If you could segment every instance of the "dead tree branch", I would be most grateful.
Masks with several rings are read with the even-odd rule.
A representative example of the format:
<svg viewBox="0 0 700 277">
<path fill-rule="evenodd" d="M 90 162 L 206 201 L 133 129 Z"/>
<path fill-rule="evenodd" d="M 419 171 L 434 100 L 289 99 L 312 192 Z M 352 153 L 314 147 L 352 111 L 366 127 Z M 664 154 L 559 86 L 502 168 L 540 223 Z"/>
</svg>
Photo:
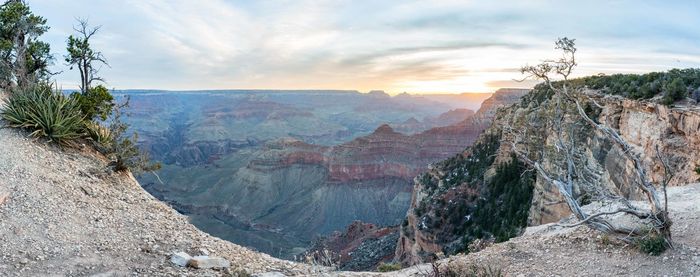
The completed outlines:
<svg viewBox="0 0 700 277">
<path fill-rule="evenodd" d="M 547 88 L 554 92 L 552 98 L 555 107 L 553 116 L 550 120 L 556 137 L 554 143 L 557 153 L 561 153 L 565 170 L 560 174 L 549 172 L 543 167 L 540 161 L 534 160 L 519 148 L 519 137 L 516 133 L 511 147 L 518 157 L 537 171 L 544 181 L 555 186 L 578 222 L 562 226 L 569 227 L 578 226 L 584 224 L 594 229 L 609 233 L 629 234 L 640 235 L 641 231 L 629 227 L 617 226 L 604 216 L 622 213 L 633 216 L 644 222 L 649 222 L 656 232 L 664 237 L 668 246 L 672 246 L 670 229 L 671 223 L 668 213 L 666 190 L 666 186 L 672 175 L 666 162 L 661 156 L 657 148 L 657 156 L 662 162 L 665 172 L 663 185 L 664 193 L 664 206 L 661 205 L 658 194 L 647 173 L 640 158 L 629 143 L 614 129 L 602 123 L 598 123 L 589 117 L 582 105 L 582 100 L 601 108 L 605 107 L 586 96 L 580 89 L 571 87 L 569 83 L 569 78 L 577 64 L 575 56 L 576 50 L 574 40 L 566 38 L 561 38 L 556 43 L 556 48 L 563 51 L 562 57 L 556 60 L 547 60 L 536 66 L 525 66 L 520 70 L 528 78 L 542 80 Z M 586 170 L 585 165 L 578 165 L 576 158 L 576 149 L 573 126 L 569 131 L 564 127 L 566 119 L 566 104 L 573 104 L 576 110 L 576 114 L 588 125 L 618 146 L 626 159 L 632 162 L 636 179 L 633 185 L 640 189 L 646 197 L 649 207 L 648 211 L 631 205 L 628 199 L 621 196 L 605 195 L 603 200 L 613 200 L 622 203 L 625 207 L 611 211 L 601 212 L 590 215 L 584 211 L 574 195 L 575 183 L 582 182 L 578 173 Z M 557 76 L 563 80 L 555 83 L 550 75 Z"/>
</svg>

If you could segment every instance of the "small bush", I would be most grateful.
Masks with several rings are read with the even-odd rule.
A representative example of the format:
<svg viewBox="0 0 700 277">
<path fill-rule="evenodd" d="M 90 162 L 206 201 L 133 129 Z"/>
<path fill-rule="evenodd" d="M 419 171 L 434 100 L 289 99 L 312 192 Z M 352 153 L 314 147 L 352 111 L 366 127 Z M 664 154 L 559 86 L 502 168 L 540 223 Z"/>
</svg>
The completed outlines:
<svg viewBox="0 0 700 277">
<path fill-rule="evenodd" d="M 501 277 L 506 276 L 499 267 L 488 265 L 478 265 L 474 264 L 464 265 L 449 264 L 441 269 L 437 264 L 433 263 L 432 267 L 433 269 L 431 276 L 450 277 Z"/>
<path fill-rule="evenodd" d="M 102 146 L 109 145 L 113 140 L 110 130 L 107 128 L 99 124 L 92 121 L 86 121 L 84 127 L 88 137 L 96 143 L 96 146 L 102 153 L 104 150 L 100 148 L 104 147 Z"/>
<path fill-rule="evenodd" d="M 493 267 L 490 265 L 482 266 L 484 265 L 472 265 L 469 269 L 466 275 L 466 276 L 475 277 L 501 277 L 505 276 L 501 269 L 497 267 Z"/>
<path fill-rule="evenodd" d="M 650 232 L 649 234 L 637 240 L 637 245 L 640 250 L 645 253 L 652 255 L 657 256 L 664 252 L 667 248 L 667 246 L 663 236 Z"/>
<path fill-rule="evenodd" d="M 99 119 L 103 121 L 107 119 L 112 112 L 114 105 L 114 98 L 106 87 L 99 85 L 99 86 L 91 88 L 84 94 L 77 92 L 72 94 L 71 97 L 75 98 L 79 104 L 80 108 L 86 119 L 91 120 L 95 120 Z"/>
<path fill-rule="evenodd" d="M 681 78 L 676 78 L 666 86 L 665 91 L 663 98 L 662 103 L 666 105 L 670 105 L 679 100 L 686 98 L 688 96 L 687 89 L 685 84 Z"/>
<path fill-rule="evenodd" d="M 378 266 L 377 270 L 380 272 L 387 272 L 396 271 L 401 269 L 401 265 L 398 263 L 382 263 Z"/>
<path fill-rule="evenodd" d="M 68 144 L 84 135 L 84 131 L 83 117 L 78 102 L 73 98 L 64 96 L 60 91 L 55 90 L 48 84 L 39 84 L 30 88 L 20 91 L 14 93 L 7 103 L 5 108 L 2 114 L 2 118 L 6 120 L 11 127 L 29 129 L 31 132 L 30 136 L 38 138 L 46 138 L 50 141 L 64 145 Z"/>
</svg>

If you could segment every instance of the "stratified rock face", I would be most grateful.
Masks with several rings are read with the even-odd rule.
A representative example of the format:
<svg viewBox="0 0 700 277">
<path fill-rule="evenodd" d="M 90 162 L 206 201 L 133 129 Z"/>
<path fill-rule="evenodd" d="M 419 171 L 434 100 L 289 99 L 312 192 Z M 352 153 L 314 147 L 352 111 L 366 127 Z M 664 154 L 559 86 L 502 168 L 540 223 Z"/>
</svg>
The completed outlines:
<svg viewBox="0 0 700 277">
<path fill-rule="evenodd" d="M 237 175 L 246 176 L 238 183 L 255 190 L 255 194 L 243 198 L 254 199 L 257 203 L 242 204 L 226 200 L 227 205 L 246 208 L 240 212 L 248 218 L 254 218 L 267 224 L 285 226 L 293 232 L 297 232 L 306 236 L 316 233 L 326 233 L 343 229 L 356 219 L 381 225 L 397 225 L 408 207 L 413 178 L 426 170 L 429 164 L 460 152 L 474 141 L 487 125 L 494 113 L 490 110 L 514 103 L 523 91 L 498 91 L 494 96 L 499 99 L 489 103 L 475 119 L 469 118 L 455 125 L 431 129 L 425 132 L 409 136 L 396 132 L 388 125 L 382 125 L 371 134 L 346 143 L 330 147 L 315 146 L 298 141 L 287 140 L 269 147 L 250 162 L 246 168 L 239 170 Z M 311 190 L 305 193 L 313 196 L 314 200 L 297 205 L 298 201 L 288 199 L 290 192 L 298 196 L 299 188 L 308 186 Z M 260 192 L 281 197 L 270 203 L 262 204 L 268 196 L 264 196 Z M 227 191 L 235 191 L 230 183 L 225 185 Z M 271 212 L 268 207 L 278 207 Z M 286 176 L 282 180 L 276 176 Z M 261 207 L 260 212 L 254 207 Z"/>
<path fill-rule="evenodd" d="M 700 176 L 694 171 L 700 164 L 700 108 L 696 106 L 670 108 L 664 105 L 650 102 L 643 102 L 615 97 L 599 97 L 598 101 L 606 107 L 599 114 L 598 120 L 617 129 L 622 138 L 632 145 L 642 159 L 646 170 L 655 184 L 661 183 L 664 177 L 663 165 L 657 156 L 656 147 L 660 153 L 668 162 L 674 174 L 668 185 L 688 184 L 698 180 Z M 636 178 L 632 163 L 624 158 L 620 148 L 613 145 L 598 134 L 590 134 L 583 142 L 582 159 L 589 160 L 592 168 L 605 174 L 596 178 L 596 181 L 632 197 L 639 197 L 639 192 L 632 185 Z M 535 185 L 535 190 L 529 223 L 535 225 L 557 221 L 561 218 L 570 214 L 567 206 L 563 204 L 550 204 L 560 201 L 557 191 L 539 179 Z M 547 145 L 552 146 L 553 142 L 547 140 Z M 554 137 L 550 130 L 547 137 Z"/>
<path fill-rule="evenodd" d="M 494 109 L 514 102 L 515 97 L 503 97 L 500 92 L 498 101 L 492 101 L 481 110 L 488 115 L 475 115 L 450 126 L 435 128 L 413 135 L 401 134 L 385 123 L 370 134 L 345 143 L 332 146 L 313 145 L 296 139 L 282 139 L 267 143 L 255 150 L 239 150 L 232 146 L 232 155 L 216 160 L 204 170 L 179 172 L 184 175 L 196 175 L 201 184 L 182 191 L 152 181 L 147 187 L 149 191 L 191 215 L 201 228 L 216 235 L 280 256 L 289 257 L 297 253 L 290 248 L 301 247 L 318 234 L 325 234 L 344 229 L 356 219 L 381 226 L 398 225 L 404 217 L 409 206 L 414 177 L 427 170 L 429 164 L 461 152 L 487 127 Z"/>
<path fill-rule="evenodd" d="M 550 172 L 563 172 L 562 155 L 556 151 L 554 141 L 557 135 L 547 119 L 556 108 L 547 91 L 535 90 L 522 98 L 520 103 L 498 111 L 493 122 L 472 146 L 461 155 L 439 163 L 427 173 L 416 179 L 410 208 L 407 214 L 406 227 L 402 227 L 396 256 L 403 264 L 413 264 L 433 259 L 436 253 L 443 252 L 447 254 L 466 247 L 464 240 L 475 230 L 460 230 L 461 226 L 479 219 L 478 199 L 488 198 L 492 179 L 512 158 L 511 143 L 514 139 L 512 129 L 517 131 L 521 145 L 530 153 L 541 153 L 543 167 Z M 588 95 L 605 107 L 599 110 L 591 106 L 590 116 L 597 120 L 617 129 L 621 136 L 634 147 L 654 183 L 659 184 L 663 178 L 663 165 L 657 157 L 657 147 L 675 174 L 669 185 L 692 183 L 700 177 L 694 170 L 700 165 L 700 107 L 694 105 L 671 108 L 648 101 L 644 102 L 602 95 L 594 91 L 586 91 Z M 574 139 L 577 163 L 586 164 L 586 169 L 578 176 L 573 193 L 578 197 L 597 193 L 589 190 L 587 183 L 599 184 L 605 189 L 634 198 L 641 195 L 634 185 L 635 175 L 632 163 L 625 158 L 619 147 L 610 142 L 606 137 L 580 121 L 576 111 L 570 106 L 566 111 L 564 126 L 580 129 Z M 557 190 L 539 178 L 535 175 L 531 191 L 532 198 L 525 223 L 535 225 L 557 221 L 570 214 L 567 206 L 563 204 Z M 442 222 L 436 225 L 434 221 L 443 219 L 445 213 L 458 215 L 452 223 Z M 515 178 L 512 183 L 528 185 L 528 180 Z M 472 178 L 469 173 L 480 173 L 477 178 Z M 496 150 L 491 148 L 498 141 Z M 450 203 L 445 209 L 444 202 Z"/>
</svg>

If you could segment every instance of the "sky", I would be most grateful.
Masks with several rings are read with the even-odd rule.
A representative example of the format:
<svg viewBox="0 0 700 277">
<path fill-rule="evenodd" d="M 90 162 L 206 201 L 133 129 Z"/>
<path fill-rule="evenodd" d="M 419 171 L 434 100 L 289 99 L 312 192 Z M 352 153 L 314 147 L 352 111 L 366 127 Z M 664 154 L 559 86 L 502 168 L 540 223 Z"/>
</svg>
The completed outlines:
<svg viewBox="0 0 700 277">
<path fill-rule="evenodd" d="M 110 88 L 187 90 L 208 89 L 348 89 L 364 91 L 378 89 L 393 93 L 440 93 L 489 92 L 501 87 L 531 87 L 534 83 L 512 81 L 521 78 L 519 67 L 557 56 L 552 43 L 559 37 L 576 38 L 579 66 L 575 74 L 579 76 L 603 73 L 639 73 L 700 66 L 700 1 L 631 1 L 619 0 L 597 1 L 539 0 L 517 1 L 374 1 L 296 0 L 292 1 L 174 0 L 26 0 L 35 13 L 46 18 L 51 29 L 41 38 L 51 44 L 56 60 L 53 68 L 58 84 L 66 89 L 77 88 L 80 74 L 64 65 L 66 37 L 72 33 L 76 18 L 87 18 L 90 24 L 101 26 L 100 32 L 94 37 L 93 46 L 104 53 L 110 64 L 100 72 Z"/>
</svg>

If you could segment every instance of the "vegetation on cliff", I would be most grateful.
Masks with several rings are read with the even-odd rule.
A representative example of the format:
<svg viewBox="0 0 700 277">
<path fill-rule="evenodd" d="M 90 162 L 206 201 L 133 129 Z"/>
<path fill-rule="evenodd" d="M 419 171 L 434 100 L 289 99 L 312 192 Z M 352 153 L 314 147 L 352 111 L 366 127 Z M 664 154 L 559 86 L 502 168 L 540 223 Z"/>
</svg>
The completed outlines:
<svg viewBox="0 0 700 277">
<path fill-rule="evenodd" d="M 419 228 L 438 237 L 438 242 L 448 245 L 443 249 L 448 254 L 467 252 L 469 244 L 477 239 L 493 240 L 501 242 L 518 235 L 526 225 L 531 201 L 534 176 L 523 163 L 513 156 L 506 162 L 495 162 L 500 145 L 501 135 L 487 133 L 482 136 L 479 141 L 469 149 L 469 155 L 458 155 L 436 165 L 440 173 L 431 172 L 421 175 L 419 179 L 427 195 L 418 205 L 414 212 L 421 222 Z M 487 171 L 492 168 L 496 169 L 490 177 Z"/>
<path fill-rule="evenodd" d="M 79 20 L 79 27 L 73 28 L 78 34 L 69 36 L 65 61 L 70 65 L 79 68 L 81 81 L 80 91 L 68 95 L 51 85 L 50 75 L 48 68 L 52 61 L 49 45 L 39 40 L 40 36 L 48 30 L 45 19 L 34 14 L 24 1 L 8 0 L 0 8 L 0 51 L 3 55 L 0 64 L 5 67 L 0 70 L 0 88 L 11 96 L 1 114 L 11 127 L 27 129 L 33 137 L 46 139 L 64 146 L 72 146 L 85 141 L 91 141 L 95 147 L 113 161 L 112 166 L 115 171 L 133 170 L 137 171 L 158 169 L 160 165 L 149 162 L 147 155 L 135 146 L 136 135 L 127 136 L 128 125 L 121 120 L 122 109 L 128 105 L 128 98 L 123 104 L 118 104 L 107 88 L 102 85 L 92 86 L 93 81 L 104 82 L 98 75 L 100 64 L 107 65 L 106 59 L 90 46 L 90 40 L 100 28 L 90 28 L 85 20 Z"/>
<path fill-rule="evenodd" d="M 538 85 L 517 104 L 498 112 L 495 121 L 476 142 L 462 154 L 434 165 L 431 171 L 416 178 L 415 201 L 402 228 L 402 235 L 396 255 L 405 265 L 432 260 L 441 253 L 449 254 L 479 250 L 478 244 L 490 240 L 497 242 L 519 235 L 519 231 L 528 224 L 540 224 L 556 221 L 570 214 L 567 202 L 563 201 L 557 188 L 535 170 L 536 163 L 552 178 L 567 179 L 568 154 L 572 163 L 571 185 L 566 190 L 572 197 L 572 206 L 579 207 L 596 202 L 609 200 L 610 195 L 616 195 L 622 206 L 616 204 L 584 207 L 582 226 L 592 222 L 606 227 L 608 217 L 631 216 L 631 221 L 657 227 L 629 229 L 627 241 L 634 243 L 646 252 L 657 253 L 670 245 L 667 235 L 670 224 L 664 208 L 653 203 L 645 210 L 624 209 L 626 203 L 646 198 L 645 190 L 650 191 L 660 204 L 665 202 L 662 189 L 673 176 L 671 171 L 686 170 L 688 161 L 694 170 L 695 163 L 676 151 L 676 141 L 693 142 L 695 122 L 694 95 L 700 85 L 700 69 L 675 69 L 670 71 L 637 75 L 602 75 L 562 80 L 548 80 Z M 636 146 L 651 140 L 657 149 L 643 149 L 644 153 L 637 153 L 629 148 L 625 138 Z M 639 132 L 639 125 L 654 120 L 665 120 L 664 125 L 647 132 Z M 530 68 L 554 74 L 563 67 L 549 64 Z M 641 97 L 636 93 L 648 86 L 654 87 L 654 92 Z M 614 221 L 611 232 L 628 229 Z M 567 98 L 560 93 L 565 86 L 575 97 Z M 659 148 L 672 151 L 675 156 L 663 157 Z M 649 101 L 631 101 L 620 98 L 647 99 Z M 685 171 L 675 182 L 687 179 Z M 678 135 L 668 134 L 669 130 L 679 130 Z M 674 109 L 671 104 L 691 108 Z M 517 155 L 513 158 L 514 149 L 526 158 Z"/>
<path fill-rule="evenodd" d="M 543 153 L 531 153 L 529 145 L 525 142 L 529 135 L 523 130 L 517 130 L 512 126 L 507 126 L 506 130 L 513 139 L 510 143 L 518 158 L 535 169 L 539 177 L 545 182 L 555 188 L 558 194 L 578 222 L 566 226 L 572 227 L 584 224 L 594 230 L 613 235 L 620 240 L 629 242 L 654 236 L 663 237 L 662 248 L 672 247 L 671 229 L 672 222 L 669 217 L 666 193 L 666 188 L 674 173 L 657 147 L 655 156 L 663 165 L 663 181 L 655 184 L 645 168 L 639 154 L 617 130 L 609 126 L 607 122 L 598 122 L 590 117 L 585 105 L 593 105 L 601 109 L 606 108 L 586 95 L 582 86 L 569 83 L 569 77 L 577 65 L 575 40 L 564 37 L 557 40 L 555 49 L 562 51 L 561 58 L 554 60 L 547 60 L 537 65 L 522 67 L 521 71 L 526 77 L 541 80 L 553 93 L 551 100 L 555 107 L 545 120 L 553 130 L 552 138 L 554 149 Z M 604 172 L 596 173 L 586 161 L 581 159 L 580 150 L 575 138 L 587 134 L 597 134 L 607 142 L 619 148 L 625 161 L 633 166 L 634 178 L 625 181 L 625 187 L 639 191 L 646 197 L 647 207 L 634 206 L 629 202 L 636 199 L 616 189 L 610 189 L 597 180 L 587 181 L 584 175 L 600 176 Z M 669 104 L 680 98 L 684 98 L 684 85 L 681 77 L 675 77 L 666 88 L 663 103 Z M 581 196 L 592 195 L 595 199 L 606 203 L 600 208 L 591 212 L 581 207 L 588 201 L 582 201 Z M 628 216 L 631 224 L 626 224 L 609 216 L 620 215 Z M 560 169 L 547 168 L 546 163 L 557 163 L 562 165 Z M 554 84 L 551 78 L 559 78 L 563 80 Z M 657 191 L 657 186 L 662 189 L 663 195 Z M 583 194 L 575 190 L 583 190 Z"/>
<path fill-rule="evenodd" d="M 570 80 L 571 87 L 587 87 L 608 94 L 618 95 L 633 99 L 649 99 L 657 96 L 661 96 L 661 102 L 666 105 L 671 105 L 676 101 L 691 97 L 696 101 L 700 101 L 700 69 L 694 68 L 686 69 L 673 69 L 666 72 L 654 72 L 643 74 L 624 74 L 602 75 L 589 76 Z"/>
</svg>

